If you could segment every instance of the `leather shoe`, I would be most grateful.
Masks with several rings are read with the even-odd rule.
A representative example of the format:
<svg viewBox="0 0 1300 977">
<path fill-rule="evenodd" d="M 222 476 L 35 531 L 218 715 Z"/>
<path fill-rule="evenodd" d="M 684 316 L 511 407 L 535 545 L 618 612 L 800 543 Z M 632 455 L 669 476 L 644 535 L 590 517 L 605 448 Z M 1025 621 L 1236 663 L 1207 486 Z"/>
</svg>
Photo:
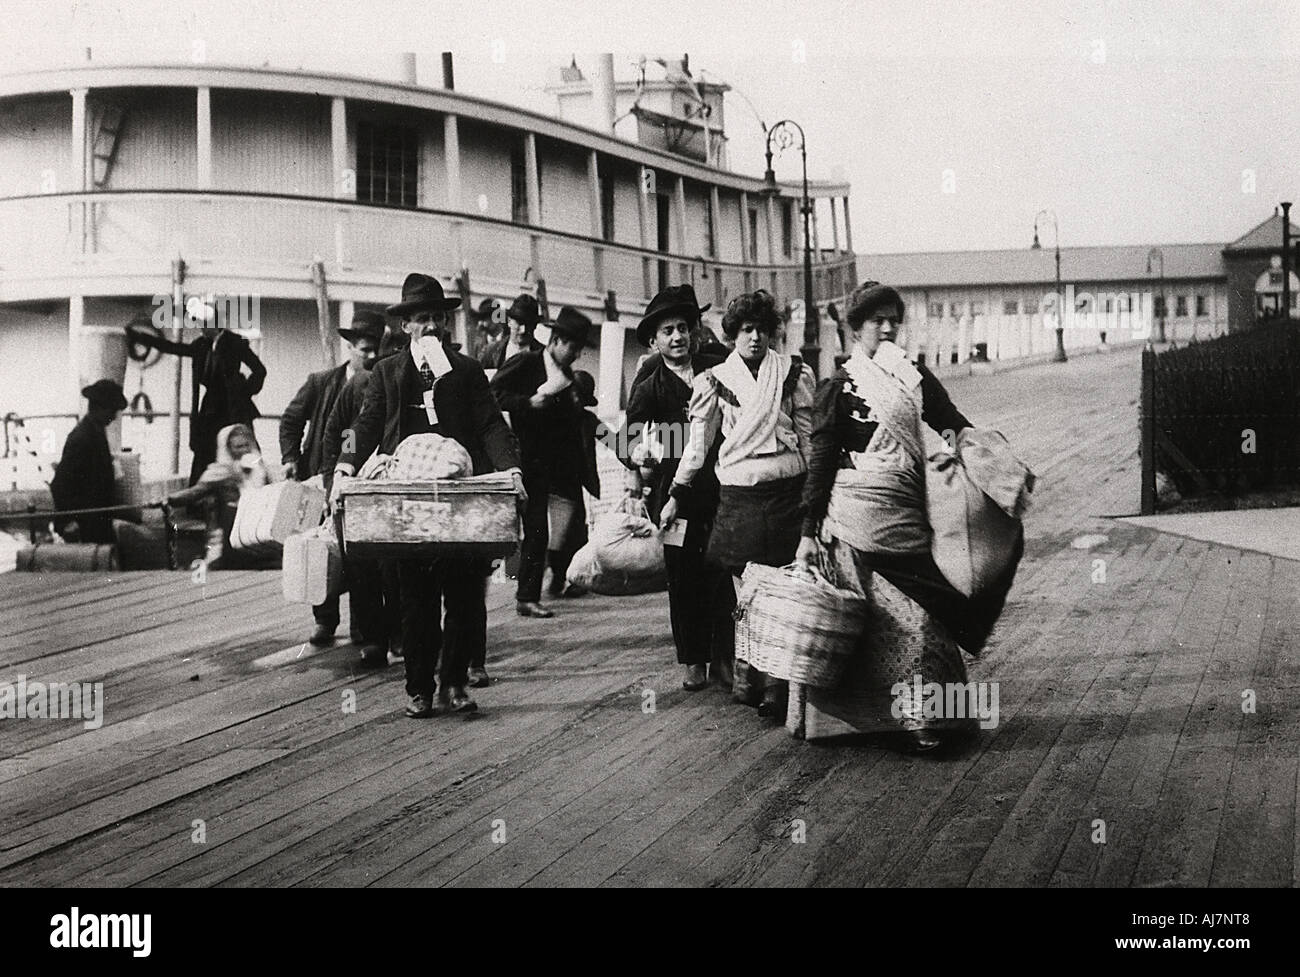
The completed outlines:
<svg viewBox="0 0 1300 977">
<path fill-rule="evenodd" d="M 457 687 L 453 689 L 450 701 L 450 708 L 452 712 L 459 713 L 470 713 L 477 710 L 477 703 L 471 698 L 463 687 Z"/>
<path fill-rule="evenodd" d="M 333 644 L 335 639 L 335 631 L 338 625 L 329 625 L 322 623 L 317 625 L 309 640 L 313 646 L 322 647 Z"/>
<path fill-rule="evenodd" d="M 941 738 L 932 730 L 917 728 L 908 731 L 911 751 L 917 753 L 927 753 L 936 749 L 942 744 Z"/>
<path fill-rule="evenodd" d="M 468 672 L 469 687 L 480 688 L 488 686 L 491 680 L 485 669 L 479 668 L 470 668 Z"/>
<path fill-rule="evenodd" d="M 419 695 L 411 697 L 406 709 L 406 716 L 413 718 L 431 718 L 434 714 L 434 710 L 429 696 Z"/>
<path fill-rule="evenodd" d="M 394 658 L 401 659 L 403 658 L 403 649 L 400 642 L 390 642 L 389 652 Z"/>
<path fill-rule="evenodd" d="M 537 602 L 527 601 L 521 601 L 517 603 L 517 615 L 525 617 L 550 618 L 554 616 L 553 612 L 543 605 Z"/>
<path fill-rule="evenodd" d="M 384 668 L 388 664 L 386 651 L 379 645 L 370 644 L 362 647 L 360 657 L 360 665 L 365 668 Z"/>
<path fill-rule="evenodd" d="M 687 691 L 695 692 L 703 689 L 707 686 L 706 667 L 700 664 L 686 664 L 684 668 L 684 676 L 682 687 Z"/>
</svg>

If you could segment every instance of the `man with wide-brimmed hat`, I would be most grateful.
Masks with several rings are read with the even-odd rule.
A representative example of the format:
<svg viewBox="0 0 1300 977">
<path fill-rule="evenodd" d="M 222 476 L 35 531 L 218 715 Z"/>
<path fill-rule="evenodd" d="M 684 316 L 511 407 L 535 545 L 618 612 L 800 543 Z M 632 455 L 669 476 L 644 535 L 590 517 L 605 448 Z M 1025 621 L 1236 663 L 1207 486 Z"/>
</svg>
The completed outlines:
<svg viewBox="0 0 1300 977">
<path fill-rule="evenodd" d="M 128 405 L 122 387 L 113 380 L 101 379 L 81 390 L 88 403 L 88 411 L 67 436 L 60 461 L 50 486 L 55 508 L 63 511 L 109 507 L 115 502 L 115 469 L 106 429 Z M 115 543 L 111 513 L 79 515 L 57 526 L 63 535 L 90 543 Z"/>
<path fill-rule="evenodd" d="M 671 488 L 689 428 L 689 407 L 695 375 L 724 361 L 728 350 L 719 346 L 702 349 L 702 314 L 709 306 L 699 306 L 693 287 L 685 284 L 664 289 L 651 300 L 636 330 L 638 339 L 652 351 L 635 378 L 630 393 L 623 438 L 616 439 L 618 458 L 649 487 L 648 509 L 655 523 Z M 671 625 L 679 663 L 684 667 L 683 687 L 692 692 L 707 685 L 707 667 L 712 661 L 716 679 L 730 686 L 734 638 L 731 612 L 735 598 L 728 572 L 704 556 L 718 500 L 718 484 L 713 471 L 718 447 L 713 445 L 688 504 L 681 506 L 679 518 L 687 522 L 682 546 L 664 546 Z"/>
<path fill-rule="evenodd" d="M 451 311 L 460 305 L 460 298 L 447 298 L 438 279 L 414 272 L 404 280 L 401 301 L 387 309 L 388 314 L 400 317 L 410 341 L 408 349 L 376 363 L 362 406 L 335 469 L 331 500 L 336 502 L 342 485 L 377 448 L 390 455 L 411 434 L 435 433 L 457 441 L 469 452 L 476 475 L 496 471 L 512 471 L 522 503 L 524 490 L 517 443 L 494 401 L 481 365 L 447 345 Z M 478 708 L 467 692 L 468 662 L 475 643 L 486 643 L 486 607 L 476 560 L 398 560 L 403 650 L 406 667 L 407 715 L 421 719 L 442 712 L 467 712 Z M 447 629 L 457 632 L 458 641 L 443 641 L 441 603 L 447 603 Z"/>
<path fill-rule="evenodd" d="M 524 517 L 524 531 L 517 594 L 517 611 L 521 616 L 547 618 L 553 614 L 540 600 L 548 547 L 548 498 L 552 493 L 572 498 L 572 491 L 580 491 L 584 407 L 579 389 L 574 386 L 573 364 L 585 348 L 595 348 L 592 320 L 574 308 L 563 306 L 550 328 L 550 339 L 542 350 L 524 352 L 505 361 L 492 380 L 492 390 L 502 410 L 508 412 L 522 452 L 524 482 L 529 500 Z"/>
<path fill-rule="evenodd" d="M 304 481 L 316 475 L 321 467 L 326 423 L 344 386 L 352 377 L 373 367 L 386 325 L 385 317 L 376 311 L 356 310 L 349 326 L 337 331 L 347 345 L 347 363 L 311 374 L 283 412 L 279 430 L 281 461 L 286 477 Z M 363 665 L 386 664 L 386 653 L 376 651 L 373 624 L 364 627 L 378 612 L 366 599 L 356 600 L 354 595 L 351 605 L 351 630 L 353 640 L 363 644 Z M 316 627 L 309 640 L 313 645 L 324 646 L 332 642 L 340 621 L 339 596 L 335 595 L 313 608 Z"/>
<path fill-rule="evenodd" d="M 534 330 L 541 320 L 540 310 L 537 299 L 524 292 L 516 298 L 506 312 L 507 326 L 505 334 L 496 339 L 485 348 L 479 358 L 485 369 L 495 370 L 501 368 L 507 360 L 522 352 L 539 352 L 544 347 L 534 338 Z"/>
</svg>

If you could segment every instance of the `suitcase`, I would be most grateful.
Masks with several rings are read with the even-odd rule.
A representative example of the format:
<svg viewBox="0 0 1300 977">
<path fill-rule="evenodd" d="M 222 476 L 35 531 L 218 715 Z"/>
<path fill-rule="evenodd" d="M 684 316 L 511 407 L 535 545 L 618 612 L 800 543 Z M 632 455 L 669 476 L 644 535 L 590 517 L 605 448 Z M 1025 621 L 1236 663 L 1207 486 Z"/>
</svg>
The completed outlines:
<svg viewBox="0 0 1300 977">
<path fill-rule="evenodd" d="M 232 548 L 239 550 L 251 549 L 269 552 L 279 550 L 290 536 L 314 529 L 320 525 L 326 502 L 326 495 L 323 490 L 305 483 L 285 481 L 245 491 L 240 497 L 230 538 Z"/>
<path fill-rule="evenodd" d="M 119 567 L 117 548 L 114 544 L 98 544 L 90 543 L 46 544 L 42 543 L 22 548 L 17 554 L 15 570 L 30 572 L 86 572 L 117 571 Z"/>
<path fill-rule="evenodd" d="M 506 472 L 457 479 L 420 481 L 349 481 L 340 491 L 345 552 L 363 558 L 397 558 L 477 557 L 489 559 L 511 555 L 518 546 L 520 528 L 512 477 Z"/>
<path fill-rule="evenodd" d="M 319 605 L 330 596 L 340 594 L 343 588 L 343 561 L 333 522 L 329 521 L 312 532 L 291 536 L 284 544 L 282 570 L 282 588 L 285 599 L 291 602 Z"/>
</svg>

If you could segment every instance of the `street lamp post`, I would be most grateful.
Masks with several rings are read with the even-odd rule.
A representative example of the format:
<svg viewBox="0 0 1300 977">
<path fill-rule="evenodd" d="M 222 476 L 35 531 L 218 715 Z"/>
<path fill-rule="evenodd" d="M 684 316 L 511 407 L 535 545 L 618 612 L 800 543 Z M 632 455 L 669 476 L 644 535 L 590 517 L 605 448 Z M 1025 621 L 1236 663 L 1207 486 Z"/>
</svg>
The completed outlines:
<svg viewBox="0 0 1300 977">
<path fill-rule="evenodd" d="M 1165 280 L 1163 252 L 1160 248 L 1154 247 L 1149 250 L 1147 257 L 1146 271 L 1149 275 L 1153 269 L 1153 258 L 1159 261 L 1159 287 L 1160 291 L 1159 324 L 1159 334 L 1158 341 L 1162 344 L 1166 342 L 1166 328 L 1167 300 L 1165 294 Z"/>
<path fill-rule="evenodd" d="M 764 196 L 777 196 L 779 192 L 772 164 L 774 137 L 778 150 L 787 149 L 794 144 L 793 130 L 798 132 L 799 144 L 802 166 L 802 193 L 801 210 L 803 217 L 804 247 L 803 263 L 804 267 L 804 340 L 801 352 L 805 363 L 816 373 L 818 369 L 820 353 L 819 319 L 814 297 L 812 270 L 812 241 L 810 223 L 812 210 L 808 187 L 806 141 L 802 127 L 792 120 L 786 119 L 778 122 L 766 130 L 766 166 Z"/>
<path fill-rule="evenodd" d="M 1059 227 L 1055 212 L 1049 209 L 1043 209 L 1034 218 L 1034 238 L 1031 249 L 1041 249 L 1038 232 L 1039 220 L 1045 216 L 1050 216 L 1054 227 L 1055 273 L 1055 287 L 1057 324 L 1055 329 L 1056 339 L 1055 362 L 1068 362 L 1063 341 L 1063 295 L 1061 287 L 1059 232 Z"/>
</svg>

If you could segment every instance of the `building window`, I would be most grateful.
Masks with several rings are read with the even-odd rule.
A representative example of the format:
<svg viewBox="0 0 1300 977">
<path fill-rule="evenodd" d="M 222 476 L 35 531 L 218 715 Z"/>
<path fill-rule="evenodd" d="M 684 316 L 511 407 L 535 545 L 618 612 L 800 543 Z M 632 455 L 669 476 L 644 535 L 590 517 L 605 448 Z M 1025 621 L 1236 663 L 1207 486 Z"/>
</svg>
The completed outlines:
<svg viewBox="0 0 1300 977">
<path fill-rule="evenodd" d="M 1203 317 L 1208 315 L 1207 306 L 1208 305 L 1206 295 L 1195 295 L 1195 308 L 1197 317 Z"/>
<path fill-rule="evenodd" d="M 1023 305 L 1023 310 L 1025 314 L 1030 315 L 1037 314 L 1039 310 L 1038 302 L 1036 298 L 1025 298 Z"/>
<path fill-rule="evenodd" d="M 603 240 L 612 242 L 615 238 L 614 181 L 605 175 L 598 175 L 598 184 L 600 207 L 601 233 Z"/>
<path fill-rule="evenodd" d="M 1186 295 L 1177 295 L 1175 301 L 1175 317 L 1186 317 L 1188 308 Z"/>
<path fill-rule="evenodd" d="M 781 204 L 781 222 L 783 255 L 788 258 L 793 257 L 793 206 L 791 202 L 786 201 Z"/>
<path fill-rule="evenodd" d="M 1118 311 L 1122 313 L 1131 313 L 1133 310 L 1132 293 L 1122 293 L 1119 297 Z"/>
<path fill-rule="evenodd" d="M 1159 295 L 1154 297 L 1154 313 L 1157 318 L 1164 318 L 1167 314 L 1166 301 L 1164 296 Z"/>
<path fill-rule="evenodd" d="M 399 126 L 379 126 L 366 122 L 359 122 L 357 128 L 357 197 L 359 201 L 405 207 L 416 207 L 418 203 L 418 134 L 414 128 Z"/>
<path fill-rule="evenodd" d="M 962 317 L 962 307 L 960 303 L 954 303 L 956 302 L 950 304 L 950 314 L 953 319 Z"/>
<path fill-rule="evenodd" d="M 1015 315 L 1019 313 L 1019 305 L 1017 301 L 1013 300 L 1004 301 L 1004 315 Z"/>
<path fill-rule="evenodd" d="M 929 317 L 939 319 L 943 318 L 944 308 L 944 303 L 940 302 L 931 302 L 929 305 Z"/>
<path fill-rule="evenodd" d="M 976 301 L 971 302 L 970 311 L 972 317 L 979 316 L 984 314 L 984 302 Z"/>
</svg>

